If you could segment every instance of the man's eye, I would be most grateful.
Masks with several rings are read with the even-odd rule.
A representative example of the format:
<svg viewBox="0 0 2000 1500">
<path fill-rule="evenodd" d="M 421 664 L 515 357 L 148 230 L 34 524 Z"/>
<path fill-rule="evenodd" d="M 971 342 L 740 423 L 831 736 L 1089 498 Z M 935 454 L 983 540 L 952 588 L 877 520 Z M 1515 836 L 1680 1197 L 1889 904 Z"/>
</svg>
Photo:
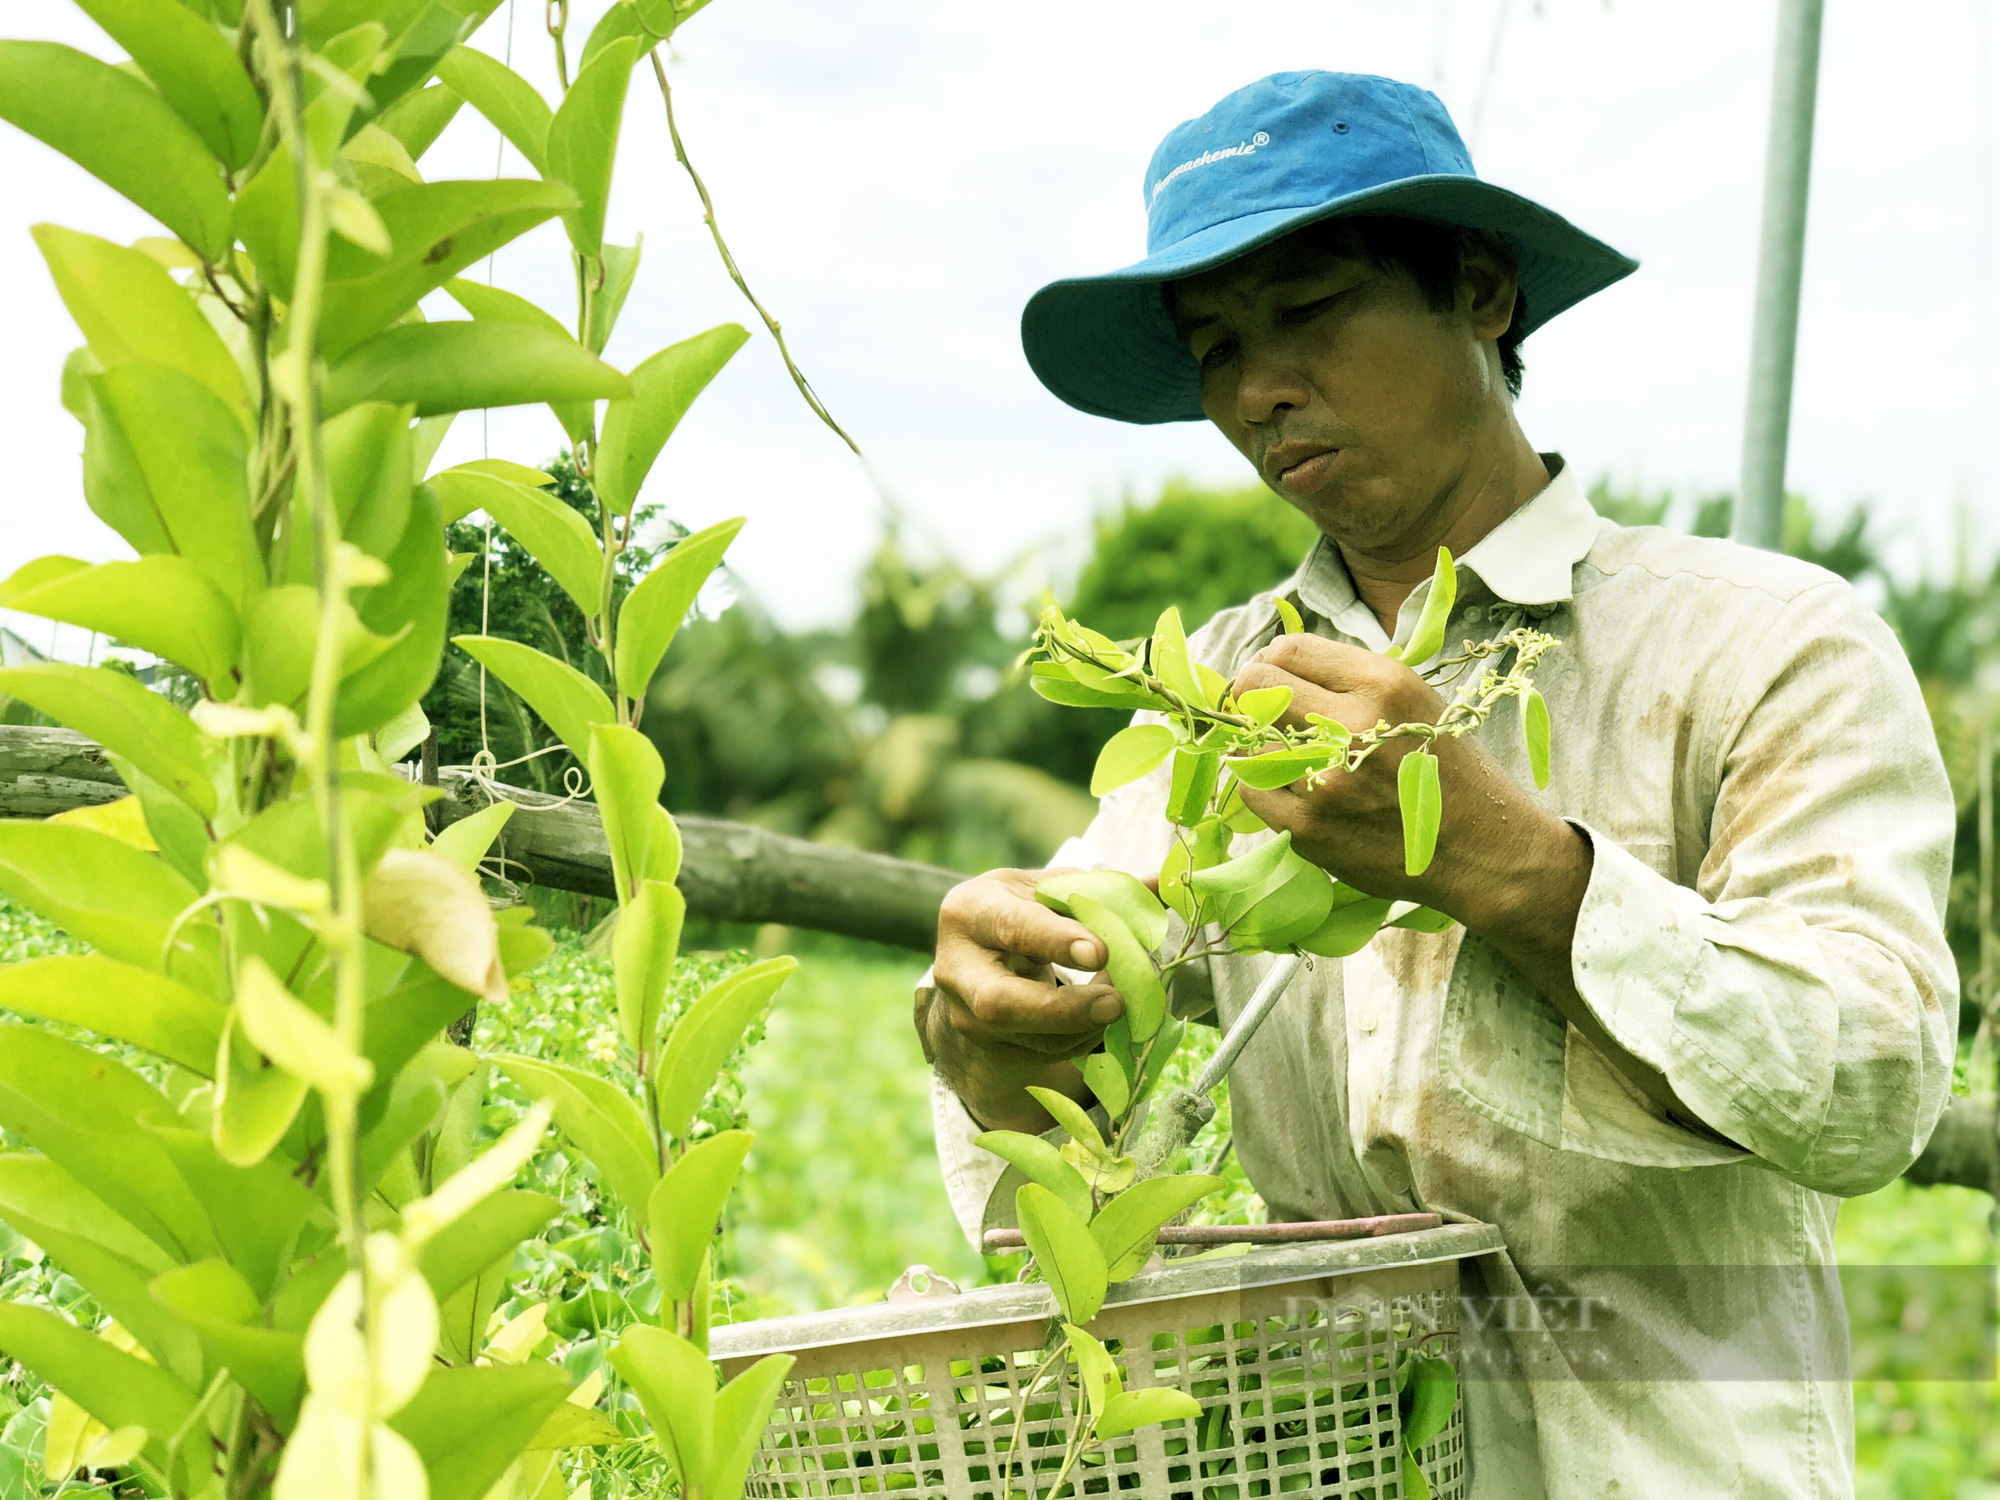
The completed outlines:
<svg viewBox="0 0 2000 1500">
<path fill-rule="evenodd" d="M 1236 346 L 1234 339 L 1219 339 L 1198 356 L 1198 363 L 1204 368 L 1212 368 L 1224 362 L 1233 355 Z"/>
</svg>

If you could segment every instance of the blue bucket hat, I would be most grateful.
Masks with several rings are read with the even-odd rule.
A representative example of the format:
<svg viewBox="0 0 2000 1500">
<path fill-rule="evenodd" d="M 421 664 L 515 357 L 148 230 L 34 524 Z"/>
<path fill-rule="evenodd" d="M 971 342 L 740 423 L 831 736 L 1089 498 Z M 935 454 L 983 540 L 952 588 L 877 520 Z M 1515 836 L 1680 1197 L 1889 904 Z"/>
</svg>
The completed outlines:
<svg viewBox="0 0 2000 1500">
<path fill-rule="evenodd" d="M 1312 71 L 1275 74 L 1230 94 L 1207 113 L 1173 129 L 1157 149 L 1147 170 L 1148 254 L 1144 260 L 1112 272 L 1054 282 L 1032 296 L 1021 319 L 1024 350 L 1037 376 L 1058 398 L 1086 412 L 1138 424 L 1201 419 L 1198 365 L 1174 334 L 1163 296 L 1164 283 L 1212 268 L 1311 223 L 1340 216 L 1395 216 L 1499 233 L 1513 251 L 1524 303 L 1523 333 L 1637 269 L 1634 262 L 1531 200 L 1480 180 L 1442 102 L 1427 90 L 1382 77 Z"/>
</svg>

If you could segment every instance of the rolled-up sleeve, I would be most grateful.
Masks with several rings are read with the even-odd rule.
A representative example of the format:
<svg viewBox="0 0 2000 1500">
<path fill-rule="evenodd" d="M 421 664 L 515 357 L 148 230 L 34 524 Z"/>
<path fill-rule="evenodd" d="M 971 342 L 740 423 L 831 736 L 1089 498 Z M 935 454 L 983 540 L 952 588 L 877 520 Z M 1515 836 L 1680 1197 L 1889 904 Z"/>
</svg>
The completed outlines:
<svg viewBox="0 0 2000 1500">
<path fill-rule="evenodd" d="M 1691 889 L 1677 884 L 1592 830 L 1595 864 L 1576 930 L 1572 971 L 1580 994 L 1617 1043 L 1660 1073 L 1701 1121 L 1802 1185 L 1841 1196 L 1869 1192 L 1899 1175 L 1922 1150 L 1947 1098 L 1958 1013 L 1957 973 L 1942 930 L 1955 824 L 1954 804 L 1918 687 L 1895 637 L 1846 585 L 1827 584 L 1793 599 L 1751 650 L 1709 751 L 1715 788 L 1708 850 Z"/>
</svg>

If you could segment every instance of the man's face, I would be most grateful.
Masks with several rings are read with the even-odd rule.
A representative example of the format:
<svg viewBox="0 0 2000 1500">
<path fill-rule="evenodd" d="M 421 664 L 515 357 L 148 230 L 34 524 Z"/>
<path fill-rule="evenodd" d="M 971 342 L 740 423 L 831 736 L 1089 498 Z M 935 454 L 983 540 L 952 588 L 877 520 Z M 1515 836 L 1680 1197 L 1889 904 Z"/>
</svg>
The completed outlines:
<svg viewBox="0 0 2000 1500">
<path fill-rule="evenodd" d="M 1368 259 L 1354 235 L 1336 225 L 1295 234 L 1205 273 L 1173 283 L 1169 299 L 1178 333 L 1200 365 L 1204 412 L 1276 490 L 1346 548 L 1389 562 L 1420 553 L 1475 462 L 1482 424 L 1491 422 L 1502 383 L 1494 344 L 1511 314 L 1515 283 L 1503 249 L 1485 242 L 1467 253 L 1466 273 L 1449 310 L 1435 310 L 1414 278 L 1400 267 L 1384 270 Z"/>
</svg>

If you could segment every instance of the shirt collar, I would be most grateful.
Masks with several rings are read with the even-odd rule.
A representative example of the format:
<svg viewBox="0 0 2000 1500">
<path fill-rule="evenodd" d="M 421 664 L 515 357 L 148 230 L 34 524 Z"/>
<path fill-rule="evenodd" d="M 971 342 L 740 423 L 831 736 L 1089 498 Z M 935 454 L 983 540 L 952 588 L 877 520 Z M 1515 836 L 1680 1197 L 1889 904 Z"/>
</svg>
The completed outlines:
<svg viewBox="0 0 2000 1500">
<path fill-rule="evenodd" d="M 1544 454 L 1552 477 L 1546 486 L 1455 561 L 1460 570 L 1476 575 L 1499 601 L 1527 606 L 1548 606 L 1571 601 L 1573 568 L 1588 552 L 1602 523 L 1571 471 L 1559 454 Z M 1281 590 L 1342 631 L 1381 649 L 1390 643 L 1370 609 L 1358 599 L 1348 570 L 1333 540 L 1322 536 L 1292 579 Z M 1399 624 L 1408 627 L 1430 591 L 1426 580 L 1405 603 Z"/>
</svg>

